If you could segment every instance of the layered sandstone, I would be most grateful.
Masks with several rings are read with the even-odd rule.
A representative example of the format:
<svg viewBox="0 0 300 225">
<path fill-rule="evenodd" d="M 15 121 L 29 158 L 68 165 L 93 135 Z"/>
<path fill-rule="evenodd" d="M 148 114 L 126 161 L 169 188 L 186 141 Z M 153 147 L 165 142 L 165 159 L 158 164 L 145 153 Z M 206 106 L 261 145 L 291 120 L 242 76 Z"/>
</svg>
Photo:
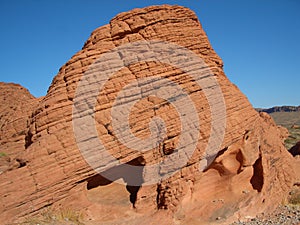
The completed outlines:
<svg viewBox="0 0 300 225">
<path fill-rule="evenodd" d="M 26 164 L 25 159 L 22 158 L 22 154 L 26 147 L 27 143 L 26 134 L 29 126 L 28 121 L 34 109 L 37 107 L 38 99 L 34 98 L 29 92 L 29 91 L 19 85 L 15 84 L 8 84 L 0 82 L 0 93 L 1 91 L 0 100 L 0 151 L 2 155 L 1 159 L 1 163 L 0 174 L 10 169 L 23 166 Z"/>
<path fill-rule="evenodd" d="M 293 168 L 290 163 L 292 157 L 283 146 L 281 133 L 271 118 L 265 113 L 257 113 L 246 98 L 235 85 L 228 80 L 223 71 L 223 62 L 213 49 L 195 14 L 185 7 L 163 5 L 134 10 L 120 14 L 111 20 L 109 24 L 95 30 L 79 52 L 60 68 L 44 98 L 37 100 L 27 94 L 24 100 L 16 98 L 21 113 L 11 114 L 17 110 L 8 108 L 13 104 L 2 99 L 1 105 L 6 105 L 1 112 L 1 146 L 13 155 L 20 152 L 26 164 L 20 168 L 4 171 L 0 176 L 0 220 L 9 222 L 20 220 L 27 216 L 34 215 L 47 206 L 62 207 L 71 207 L 84 213 L 87 224 L 158 224 L 192 224 L 227 223 L 238 219 L 246 220 L 262 212 L 270 212 L 285 198 L 294 180 Z M 203 153 L 211 133 L 211 114 L 209 105 L 203 89 L 181 71 L 173 66 L 155 62 L 139 62 L 122 69 L 112 75 L 99 95 L 95 111 L 96 128 L 108 151 L 122 162 L 140 165 L 157 163 L 172 153 L 180 134 L 180 120 L 174 108 L 161 99 L 150 97 L 143 99 L 137 104 L 134 112 L 130 119 L 132 123 L 132 131 L 142 138 L 149 136 L 148 123 L 153 116 L 161 116 L 167 127 L 167 134 L 163 144 L 162 153 L 155 150 L 143 153 L 134 151 L 125 147 L 116 139 L 111 120 L 111 108 L 115 99 L 124 86 L 141 78 L 156 76 L 167 78 L 183 87 L 194 102 L 201 122 L 200 137 L 196 148 L 193 156 L 186 165 L 172 176 L 156 184 L 135 188 L 128 186 L 115 184 L 96 173 L 87 163 L 82 156 L 75 139 L 72 121 L 72 110 L 76 89 L 80 80 L 91 64 L 106 52 L 124 44 L 144 40 L 160 40 L 176 44 L 190 50 L 200 57 L 212 71 L 221 88 L 226 106 L 226 133 L 221 146 L 215 150 L 219 154 L 211 165 L 203 171 L 199 170 L 199 161 L 203 159 Z M 135 202 L 136 209 L 132 209 L 132 199 L 135 192 Z M 1 92 L 7 92 L 1 85 Z M 119 178 L 127 179 L 125 175 Z M 140 156 L 143 162 L 139 161 Z"/>
</svg>

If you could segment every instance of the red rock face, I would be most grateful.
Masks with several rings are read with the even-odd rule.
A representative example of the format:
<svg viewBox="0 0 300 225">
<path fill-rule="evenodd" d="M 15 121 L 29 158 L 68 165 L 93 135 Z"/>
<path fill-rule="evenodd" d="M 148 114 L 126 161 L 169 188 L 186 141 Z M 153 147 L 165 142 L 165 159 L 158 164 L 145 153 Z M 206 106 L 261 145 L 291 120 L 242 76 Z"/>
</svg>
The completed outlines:
<svg viewBox="0 0 300 225">
<path fill-rule="evenodd" d="M 2 173 L 9 169 L 21 167 L 25 164 L 25 159 L 22 155 L 26 147 L 27 143 L 27 133 L 29 125 L 28 120 L 34 108 L 37 107 L 38 99 L 34 98 L 27 90 L 19 85 L 13 84 L 7 84 L 0 82 L 0 93 L 1 91 L 0 100 L 0 147 L 2 155 L 1 159 L 1 167 L 0 172 Z"/>
<path fill-rule="evenodd" d="M 120 14 L 111 20 L 110 24 L 99 28 L 94 31 L 81 50 L 62 66 L 53 81 L 46 96 L 38 100 L 27 94 L 20 98 L 24 90 L 13 91 L 18 96 L 8 102 L 1 97 L 1 106 L 6 105 L 1 111 L 1 144 L 12 157 L 20 153 L 26 164 L 20 168 L 4 170 L 0 176 L 0 220 L 9 222 L 21 220 L 26 216 L 35 214 L 48 205 L 76 208 L 82 211 L 91 224 L 108 223 L 121 224 L 125 221 L 129 224 L 170 224 L 174 223 L 193 224 L 206 224 L 218 222 L 225 223 L 239 219 L 247 219 L 261 212 L 270 212 L 285 198 L 294 181 L 293 168 L 290 163 L 292 157 L 283 146 L 281 133 L 271 118 L 265 113 L 257 113 L 239 89 L 228 80 L 223 71 L 223 63 L 211 46 L 195 14 L 187 8 L 165 5 L 133 10 L 129 12 Z M 136 104 L 130 118 L 132 132 L 142 138 L 149 136 L 148 124 L 153 116 L 161 116 L 167 127 L 167 134 L 160 151 L 154 150 L 143 153 L 134 151 L 123 146 L 116 138 L 111 119 L 111 109 L 118 94 L 124 86 L 141 78 L 156 76 L 167 78 L 184 88 L 194 103 L 201 123 L 200 136 L 195 151 L 184 167 L 171 176 L 158 183 L 147 186 L 135 187 L 116 184 L 97 174 L 85 161 L 78 147 L 81 143 L 76 143 L 72 121 L 72 109 L 76 90 L 80 80 L 91 64 L 106 52 L 124 44 L 144 40 L 160 40 L 178 45 L 190 50 L 202 59 L 213 73 L 218 82 L 223 94 L 226 107 L 226 130 L 221 146 L 213 151 L 219 152 L 212 164 L 203 171 L 198 168 L 211 133 L 211 122 L 212 118 L 208 101 L 203 89 L 191 78 L 183 74 L 181 70 L 170 65 L 154 62 L 139 62 L 122 69 L 111 76 L 98 96 L 95 111 L 96 129 L 108 152 L 122 162 L 137 165 L 149 165 L 159 162 L 172 153 L 179 140 L 181 128 L 180 119 L 174 107 L 158 98 L 150 97 L 143 99 Z M 16 86 L 2 84 L 1 89 L 1 96 L 6 96 L 7 90 Z M 20 107 L 16 110 L 9 108 L 11 102 Z M 213 93 L 211 98 L 218 98 Z M 132 209 L 132 201 L 136 209 Z M 217 111 L 217 115 L 223 114 Z"/>
</svg>

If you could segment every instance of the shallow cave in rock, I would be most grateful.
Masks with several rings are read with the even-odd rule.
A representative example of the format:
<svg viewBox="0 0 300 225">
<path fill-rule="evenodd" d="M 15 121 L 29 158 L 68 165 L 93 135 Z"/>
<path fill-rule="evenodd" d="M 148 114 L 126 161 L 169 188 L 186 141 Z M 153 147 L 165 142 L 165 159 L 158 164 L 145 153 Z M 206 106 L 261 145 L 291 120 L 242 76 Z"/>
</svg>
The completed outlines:
<svg viewBox="0 0 300 225">
<path fill-rule="evenodd" d="M 259 192 L 261 192 L 264 183 L 263 170 L 262 161 L 262 157 L 260 156 L 256 161 L 253 166 L 254 171 L 253 174 L 253 175 L 250 181 L 253 188 Z"/>
<path fill-rule="evenodd" d="M 102 172 L 99 174 L 95 175 L 87 180 L 87 190 L 91 190 L 98 187 L 103 186 L 101 187 L 107 186 L 111 184 L 120 179 L 122 179 L 126 184 L 125 188 L 129 195 L 129 200 L 134 208 L 137 198 L 137 194 L 141 187 L 143 183 L 143 175 L 144 163 L 145 159 L 141 156 L 134 159 L 124 164 L 114 167 Z"/>
</svg>

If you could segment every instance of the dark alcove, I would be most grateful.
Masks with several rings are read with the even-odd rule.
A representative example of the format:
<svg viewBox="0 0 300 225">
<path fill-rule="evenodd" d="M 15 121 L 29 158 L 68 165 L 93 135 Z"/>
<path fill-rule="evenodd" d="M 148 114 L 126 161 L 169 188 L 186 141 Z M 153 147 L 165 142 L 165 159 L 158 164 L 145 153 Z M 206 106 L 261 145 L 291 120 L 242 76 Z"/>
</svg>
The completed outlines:
<svg viewBox="0 0 300 225">
<path fill-rule="evenodd" d="M 99 174 L 92 177 L 87 180 L 87 189 L 90 190 L 97 187 L 102 186 L 106 186 L 119 179 L 122 178 L 126 184 L 126 189 L 129 193 L 129 200 L 135 209 L 135 205 L 137 198 L 137 194 L 143 183 L 143 171 L 145 163 L 144 157 L 140 156 L 124 164 L 114 167 L 102 172 Z"/>
</svg>

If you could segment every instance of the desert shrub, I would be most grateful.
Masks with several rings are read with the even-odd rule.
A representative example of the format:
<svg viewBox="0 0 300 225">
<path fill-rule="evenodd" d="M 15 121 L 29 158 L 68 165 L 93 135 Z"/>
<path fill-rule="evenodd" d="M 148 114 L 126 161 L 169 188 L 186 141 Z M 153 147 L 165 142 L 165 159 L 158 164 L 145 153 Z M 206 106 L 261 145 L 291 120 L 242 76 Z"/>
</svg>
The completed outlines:
<svg viewBox="0 0 300 225">
<path fill-rule="evenodd" d="M 300 191 L 293 191 L 290 193 L 289 204 L 296 205 L 300 205 Z"/>
<path fill-rule="evenodd" d="M 54 210 L 50 208 L 47 208 L 41 212 L 40 215 L 34 217 L 30 217 L 25 220 L 22 224 L 25 225 L 38 225 L 36 224 L 43 225 L 58 225 L 56 224 L 65 225 L 69 224 L 76 225 L 83 225 L 82 221 L 83 217 L 82 213 L 81 213 L 70 208 L 64 208 L 56 210 Z"/>
</svg>

